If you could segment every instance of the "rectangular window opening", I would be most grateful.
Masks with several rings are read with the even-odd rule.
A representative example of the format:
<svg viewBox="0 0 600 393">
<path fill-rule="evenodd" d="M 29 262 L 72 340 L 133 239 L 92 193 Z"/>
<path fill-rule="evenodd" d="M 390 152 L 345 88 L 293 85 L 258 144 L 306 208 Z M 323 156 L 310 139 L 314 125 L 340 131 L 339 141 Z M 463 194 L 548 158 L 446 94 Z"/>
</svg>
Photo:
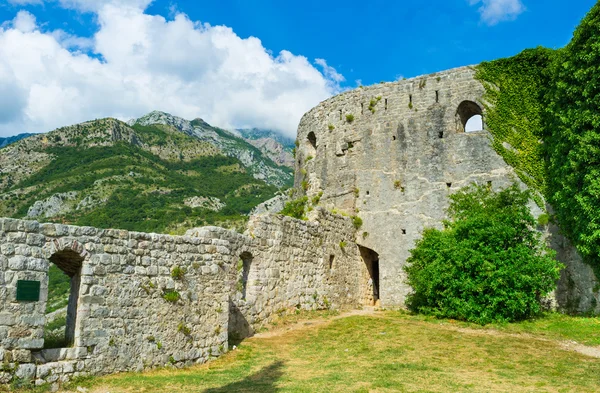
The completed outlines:
<svg viewBox="0 0 600 393">
<path fill-rule="evenodd" d="M 389 109 L 388 108 L 388 100 L 386 97 L 385 102 L 385 110 Z"/>
<path fill-rule="evenodd" d="M 436 97 L 436 103 L 439 103 L 439 91 L 437 90 L 435 91 Z"/>
</svg>

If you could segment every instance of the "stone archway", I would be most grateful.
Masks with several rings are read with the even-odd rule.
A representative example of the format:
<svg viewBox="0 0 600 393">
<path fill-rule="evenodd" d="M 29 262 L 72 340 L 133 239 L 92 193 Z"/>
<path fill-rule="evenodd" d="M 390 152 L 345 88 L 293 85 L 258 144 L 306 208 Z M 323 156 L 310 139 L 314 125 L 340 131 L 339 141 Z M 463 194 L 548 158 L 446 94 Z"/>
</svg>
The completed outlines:
<svg viewBox="0 0 600 393">
<path fill-rule="evenodd" d="M 468 132 L 481 131 L 484 129 L 483 118 L 483 112 L 481 107 L 475 102 L 466 100 L 466 101 L 461 102 L 457 109 L 456 115 L 457 127 L 458 132 Z"/>
<path fill-rule="evenodd" d="M 63 342 L 65 347 L 69 347 L 73 345 L 75 340 L 75 331 L 77 316 L 77 311 L 79 292 L 81 281 L 81 269 L 84 258 L 78 253 L 69 249 L 65 249 L 54 253 L 47 259 L 69 277 L 70 286 L 66 317 L 66 322 L 64 338 Z"/>
</svg>

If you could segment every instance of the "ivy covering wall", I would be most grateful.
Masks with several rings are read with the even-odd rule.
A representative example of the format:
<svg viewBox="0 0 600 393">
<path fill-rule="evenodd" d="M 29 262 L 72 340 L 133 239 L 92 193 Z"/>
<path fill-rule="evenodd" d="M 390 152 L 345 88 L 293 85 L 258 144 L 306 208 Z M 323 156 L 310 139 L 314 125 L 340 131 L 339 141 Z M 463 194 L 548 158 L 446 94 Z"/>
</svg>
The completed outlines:
<svg viewBox="0 0 600 393">
<path fill-rule="evenodd" d="M 483 63 L 477 67 L 476 78 L 481 81 L 487 91 L 484 96 L 487 127 L 493 137 L 493 147 L 515 170 L 522 181 L 537 194 L 536 201 L 543 208 L 543 198 L 552 205 L 554 218 L 561 229 L 574 244 L 585 260 L 593 266 L 598 275 L 600 268 L 600 1 L 590 11 L 576 30 L 572 41 L 564 48 L 556 51 L 544 48 L 526 50 L 514 57 Z"/>
<path fill-rule="evenodd" d="M 486 112 L 486 124 L 493 137 L 493 147 L 516 172 L 521 180 L 533 191 L 533 196 L 539 206 L 543 208 L 543 196 L 546 192 L 546 179 L 543 147 L 540 141 L 543 134 L 544 90 L 549 83 L 546 72 L 556 52 L 542 47 L 526 50 L 514 57 L 483 63 L 477 66 L 476 78 L 485 86 L 484 105 Z"/>
</svg>

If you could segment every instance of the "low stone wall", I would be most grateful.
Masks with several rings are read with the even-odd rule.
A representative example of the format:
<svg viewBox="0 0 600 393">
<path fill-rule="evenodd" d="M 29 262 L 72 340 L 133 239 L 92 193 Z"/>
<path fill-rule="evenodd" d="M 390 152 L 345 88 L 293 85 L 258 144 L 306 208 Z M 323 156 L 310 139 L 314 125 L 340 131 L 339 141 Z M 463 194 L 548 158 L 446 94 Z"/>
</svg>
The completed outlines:
<svg viewBox="0 0 600 393">
<path fill-rule="evenodd" d="M 103 374 L 171 364 L 186 365 L 204 361 L 227 350 L 227 332 L 229 288 L 226 277 L 227 264 L 231 262 L 229 250 L 223 240 L 206 237 L 172 236 L 49 224 L 0 218 L 0 359 L 4 364 L 0 377 L 0 382 L 7 383 L 15 376 L 22 379 L 35 379 L 36 383 L 64 381 L 74 376 L 89 374 Z M 43 351 L 43 329 L 47 296 L 49 260 L 57 255 L 81 258 L 80 280 L 73 347 Z M 16 302 L 17 280 L 32 280 L 41 282 L 39 301 Z M 171 277 L 175 266 L 186 273 L 180 278 Z M 170 291 L 171 301 L 165 299 Z"/>
</svg>

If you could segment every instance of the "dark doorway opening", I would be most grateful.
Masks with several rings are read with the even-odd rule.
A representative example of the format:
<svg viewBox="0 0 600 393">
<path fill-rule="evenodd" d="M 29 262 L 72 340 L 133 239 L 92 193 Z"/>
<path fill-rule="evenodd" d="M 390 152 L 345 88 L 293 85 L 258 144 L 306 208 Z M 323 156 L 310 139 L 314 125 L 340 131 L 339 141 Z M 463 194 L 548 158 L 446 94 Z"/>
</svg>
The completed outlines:
<svg viewBox="0 0 600 393">
<path fill-rule="evenodd" d="M 240 286 L 240 290 L 242 294 L 242 300 L 246 300 L 247 295 L 248 283 L 252 261 L 253 258 L 251 253 L 247 252 L 243 252 L 240 256 L 241 268 L 242 266 L 241 273 L 241 277 L 239 277 Z"/>
<path fill-rule="evenodd" d="M 364 263 L 364 268 L 361 281 L 361 293 L 362 303 L 365 305 L 375 306 L 379 304 L 380 296 L 380 270 L 378 253 L 368 248 L 361 246 L 359 246 L 362 259 Z"/>
<path fill-rule="evenodd" d="M 81 281 L 81 268 L 83 259 L 77 252 L 70 250 L 65 250 L 54 253 L 49 259 L 51 263 L 49 270 L 49 278 L 46 322 L 44 332 L 44 348 L 60 348 L 73 346 L 75 339 L 75 334 L 78 300 Z"/>
</svg>

